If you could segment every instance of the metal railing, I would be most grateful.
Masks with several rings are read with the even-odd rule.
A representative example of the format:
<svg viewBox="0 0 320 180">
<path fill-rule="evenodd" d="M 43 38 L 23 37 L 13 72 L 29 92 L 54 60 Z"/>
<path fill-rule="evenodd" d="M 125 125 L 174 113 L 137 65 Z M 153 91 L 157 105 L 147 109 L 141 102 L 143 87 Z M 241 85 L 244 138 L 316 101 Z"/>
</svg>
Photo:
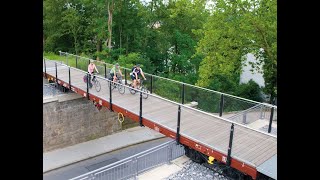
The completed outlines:
<svg viewBox="0 0 320 180">
<path fill-rule="evenodd" d="M 189 104 L 177 101 L 167 96 L 162 94 L 166 94 L 169 92 L 163 93 L 159 92 L 161 93 L 152 93 L 151 86 L 148 87 L 144 81 L 144 85 L 149 89 L 151 94 L 159 96 L 164 98 L 164 99 L 172 101 L 178 104 L 182 104 L 189 107 L 212 114 L 213 115 L 221 117 L 221 119 L 227 119 L 236 123 L 247 125 L 254 122 L 258 121 L 262 121 L 269 120 L 269 127 L 267 128 L 269 133 L 271 132 L 272 128 L 276 128 L 275 124 L 271 125 L 274 120 L 276 120 L 277 114 L 277 106 L 272 105 L 265 103 L 261 103 L 222 93 L 218 96 L 215 91 L 183 83 L 182 82 L 182 86 L 183 93 L 185 88 L 188 93 L 188 87 L 196 87 L 194 93 L 189 96 L 193 98 L 193 102 L 197 97 L 202 97 L 196 101 L 198 101 L 195 106 Z M 66 65 L 61 62 L 56 62 L 54 66 L 48 67 L 48 61 L 46 64 L 44 59 L 44 73 L 49 69 L 53 70 L 58 68 L 56 66 L 65 66 L 62 70 L 72 69 L 77 71 L 81 71 L 87 74 L 87 65 L 91 59 L 87 58 L 86 64 L 84 69 L 78 69 L 82 61 L 79 59 L 86 59 L 82 57 L 76 56 L 78 59 L 76 64 L 79 64 L 74 68 L 71 66 Z M 164 78 L 158 76 L 152 75 L 153 85 L 154 87 L 160 86 L 164 89 L 169 89 L 161 86 L 165 85 L 169 87 L 170 92 L 174 92 L 175 88 L 171 83 L 177 81 Z M 96 61 L 98 65 L 95 66 L 105 69 L 97 76 L 100 78 L 106 78 L 108 82 L 106 83 L 112 83 L 109 79 L 109 75 L 106 73 L 111 69 L 112 65 L 102 62 Z M 202 105 L 202 106 L 206 107 L 211 107 L 215 106 L 218 107 L 214 113 L 211 111 L 198 107 Z M 127 88 L 132 89 L 131 87 L 128 87 L 125 82 L 123 86 Z M 159 83 L 157 78 L 166 82 Z M 257 107 L 261 107 L 260 112 L 257 112 Z M 87 85 L 87 94 L 90 91 Z M 58 72 L 55 72 L 58 79 Z M 124 81 L 127 81 L 125 75 Z M 266 131 L 260 128 L 260 131 Z M 112 97 L 111 96 L 110 101 L 112 101 Z M 227 113 L 225 109 L 228 109 Z M 260 113 L 260 116 L 256 115 Z M 68 62 L 70 63 L 70 59 Z M 195 98 L 195 94 L 197 95 Z"/>
<path fill-rule="evenodd" d="M 167 142 L 132 156 L 116 162 L 100 168 L 92 171 L 70 179 L 71 180 L 89 180 L 93 179 L 98 180 L 116 180 L 127 179 L 131 178 L 136 179 L 137 176 L 142 173 L 157 166 L 167 163 L 179 157 L 184 155 L 184 148 L 180 145 L 176 145 L 175 141 L 173 140 Z"/>
<path fill-rule="evenodd" d="M 178 103 L 185 104 L 197 109 L 201 110 L 227 118 L 234 115 L 258 105 L 263 105 L 266 112 L 271 112 L 272 106 L 276 111 L 277 106 L 265 103 L 255 101 L 220 92 L 205 88 L 174 80 L 170 79 L 147 73 L 144 73 L 147 79 L 144 84 L 149 90 L 151 94 L 156 94 L 160 96 Z M 60 56 L 64 56 L 63 61 L 69 66 L 77 68 L 87 72 L 87 66 L 90 61 L 94 61 L 96 65 L 98 70 L 105 78 L 109 78 L 109 72 L 113 65 L 102 61 L 93 60 L 93 59 L 72 54 L 65 52 L 59 52 Z M 127 68 L 121 67 L 121 70 L 124 76 L 125 85 L 129 81 L 131 81 L 130 75 L 131 69 Z M 254 116 L 248 116 L 246 121 L 251 122 L 255 121 Z"/>
</svg>

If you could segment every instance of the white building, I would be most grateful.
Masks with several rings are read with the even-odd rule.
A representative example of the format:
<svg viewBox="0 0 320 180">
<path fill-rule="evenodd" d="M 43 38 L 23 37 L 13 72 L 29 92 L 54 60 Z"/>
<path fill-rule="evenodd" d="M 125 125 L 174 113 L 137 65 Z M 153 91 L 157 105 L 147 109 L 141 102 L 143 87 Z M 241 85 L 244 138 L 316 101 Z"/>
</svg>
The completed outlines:
<svg viewBox="0 0 320 180">
<path fill-rule="evenodd" d="M 242 67 L 243 71 L 240 76 L 240 83 L 246 83 L 251 79 L 257 83 L 260 87 L 264 87 L 265 86 L 265 82 L 263 77 L 263 73 L 258 72 L 257 70 L 253 70 L 253 72 L 250 70 L 252 69 L 250 64 L 248 63 L 251 62 L 255 62 L 257 61 L 253 54 L 249 53 L 248 55 L 247 53 L 247 58 L 245 62 L 246 65 L 245 65 Z M 261 69 L 262 69 L 261 65 L 260 68 Z"/>
</svg>

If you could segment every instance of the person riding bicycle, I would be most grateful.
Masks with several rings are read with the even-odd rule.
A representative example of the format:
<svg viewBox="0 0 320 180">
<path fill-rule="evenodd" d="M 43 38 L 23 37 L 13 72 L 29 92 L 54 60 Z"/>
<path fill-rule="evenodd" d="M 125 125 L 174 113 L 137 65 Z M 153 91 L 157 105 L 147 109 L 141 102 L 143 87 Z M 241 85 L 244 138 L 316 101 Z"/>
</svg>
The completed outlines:
<svg viewBox="0 0 320 180">
<path fill-rule="evenodd" d="M 94 73 L 94 71 L 95 69 L 98 74 L 99 72 L 96 67 L 92 60 L 90 60 L 90 65 L 89 63 L 88 68 L 89 82 L 89 86 L 91 89 L 93 85 L 92 84 L 91 79 L 91 75 L 93 75 L 92 81 L 96 80 L 95 79 L 95 77 L 93 73 Z"/>
<path fill-rule="evenodd" d="M 120 69 L 120 67 L 118 63 L 116 63 L 110 71 L 110 75 L 113 80 L 114 83 L 117 79 L 118 78 L 117 76 L 119 73 L 122 78 L 122 73 Z"/>
<path fill-rule="evenodd" d="M 133 81 L 133 87 L 136 88 L 137 88 L 137 80 L 139 84 L 140 82 L 139 75 L 141 74 L 145 81 L 146 79 L 142 70 L 140 67 L 140 64 L 137 64 L 136 67 L 135 66 L 130 74 L 130 76 Z"/>
</svg>

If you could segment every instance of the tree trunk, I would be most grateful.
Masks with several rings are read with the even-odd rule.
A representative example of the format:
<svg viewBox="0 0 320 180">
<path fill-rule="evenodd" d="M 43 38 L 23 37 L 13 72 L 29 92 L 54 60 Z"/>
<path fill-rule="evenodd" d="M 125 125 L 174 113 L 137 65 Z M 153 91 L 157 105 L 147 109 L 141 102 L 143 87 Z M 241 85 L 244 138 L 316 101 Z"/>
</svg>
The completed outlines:
<svg viewBox="0 0 320 180">
<path fill-rule="evenodd" d="M 75 50 L 75 54 L 78 55 L 78 44 L 76 35 L 74 35 L 74 44 Z"/>
<path fill-rule="evenodd" d="M 120 36 L 119 40 L 120 52 L 120 56 L 122 53 L 121 54 L 122 49 L 121 51 L 122 45 L 122 27 L 120 24 L 119 31 L 120 33 L 119 38 Z"/>
<path fill-rule="evenodd" d="M 110 50 L 111 50 L 112 46 L 111 44 L 112 40 L 112 21 L 114 6 L 114 1 L 112 0 L 110 1 L 112 2 L 108 1 L 107 0 L 108 6 L 108 30 L 109 34 L 108 39 L 107 38 L 108 43 L 107 45 Z"/>
<path fill-rule="evenodd" d="M 127 34 L 126 43 L 126 55 L 128 55 L 128 49 L 129 45 L 128 47 L 129 39 L 128 35 Z"/>
<path fill-rule="evenodd" d="M 97 42 L 96 46 L 97 52 L 101 52 L 102 44 L 101 40 L 99 40 L 101 39 L 97 40 Z"/>
</svg>

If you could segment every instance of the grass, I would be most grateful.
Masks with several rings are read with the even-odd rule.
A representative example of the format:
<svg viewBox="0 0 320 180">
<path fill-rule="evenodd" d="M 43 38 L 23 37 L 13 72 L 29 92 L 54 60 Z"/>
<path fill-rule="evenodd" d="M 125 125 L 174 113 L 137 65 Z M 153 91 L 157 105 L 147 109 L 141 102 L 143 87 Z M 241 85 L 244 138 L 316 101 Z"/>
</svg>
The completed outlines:
<svg viewBox="0 0 320 180">
<path fill-rule="evenodd" d="M 51 60 L 57 60 L 62 61 L 60 60 L 64 60 L 66 59 L 62 56 L 60 56 L 51 52 L 44 52 L 43 55 L 43 57 Z"/>
<path fill-rule="evenodd" d="M 42 57 L 52 60 L 62 61 L 63 63 L 75 68 L 81 69 L 82 70 L 87 71 L 88 63 L 88 59 L 80 58 L 79 60 L 79 57 L 76 63 L 76 57 L 70 55 L 66 58 L 67 57 L 63 55 L 63 56 L 58 55 L 51 52 L 44 52 Z M 97 62 L 96 61 L 96 65 L 99 71 L 104 72 L 102 71 L 104 66 L 103 63 Z M 107 69 L 112 68 L 112 65 L 107 65 Z M 81 57 L 86 57 L 82 55 L 81 55 Z M 76 66 L 77 64 L 77 68 Z"/>
<path fill-rule="evenodd" d="M 52 60 L 62 61 L 63 63 L 68 65 L 72 67 L 81 69 L 82 70 L 87 71 L 88 60 L 83 58 L 79 59 L 76 63 L 76 57 L 72 56 L 67 56 L 69 57 L 63 56 L 62 56 L 55 54 L 51 52 L 45 52 L 42 57 Z M 76 66 L 77 64 L 77 67 Z"/>
</svg>

